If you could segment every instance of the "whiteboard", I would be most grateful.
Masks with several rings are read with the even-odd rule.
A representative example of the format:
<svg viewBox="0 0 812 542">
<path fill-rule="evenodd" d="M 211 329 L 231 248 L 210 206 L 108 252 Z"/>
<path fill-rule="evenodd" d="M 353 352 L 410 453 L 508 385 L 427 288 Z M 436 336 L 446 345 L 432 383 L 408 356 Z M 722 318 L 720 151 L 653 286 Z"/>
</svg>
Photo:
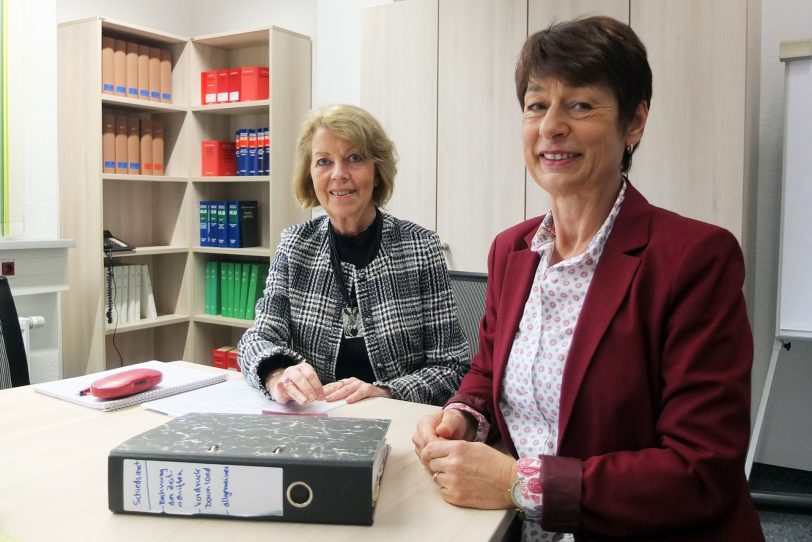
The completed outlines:
<svg viewBox="0 0 812 542">
<path fill-rule="evenodd" d="M 777 338 L 812 339 L 812 58 L 787 60 L 785 70 L 785 118 L 784 151 L 779 254 L 777 324 Z"/>
</svg>

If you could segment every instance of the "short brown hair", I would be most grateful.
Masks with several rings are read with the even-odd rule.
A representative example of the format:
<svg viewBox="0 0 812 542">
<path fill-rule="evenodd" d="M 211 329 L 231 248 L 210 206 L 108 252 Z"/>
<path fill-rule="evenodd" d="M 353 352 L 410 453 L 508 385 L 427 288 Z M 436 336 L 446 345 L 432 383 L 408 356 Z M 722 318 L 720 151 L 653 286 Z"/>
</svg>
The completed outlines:
<svg viewBox="0 0 812 542">
<path fill-rule="evenodd" d="M 652 75 L 645 48 L 639 38 L 628 25 L 609 17 L 597 16 L 556 23 L 528 37 L 523 47 L 516 67 L 515 78 L 516 91 L 520 106 L 524 108 L 524 97 L 531 77 L 556 77 L 573 86 L 607 85 L 614 93 L 619 105 L 619 122 L 621 129 L 625 129 L 633 119 L 639 103 L 644 103 L 649 107 L 652 95 Z M 621 168 L 625 174 L 631 166 L 633 150 L 624 152 Z"/>
<path fill-rule="evenodd" d="M 320 107 L 309 112 L 301 127 L 297 144 L 293 179 L 296 198 L 304 208 L 319 206 L 313 185 L 313 180 L 310 174 L 311 146 L 313 136 L 319 127 L 327 128 L 336 136 L 350 142 L 356 147 L 363 158 L 372 160 L 374 166 L 375 184 L 372 198 L 377 207 L 385 205 L 392 195 L 397 167 L 397 155 L 394 144 L 388 137 L 381 125 L 370 113 L 356 106 L 340 104 Z"/>
</svg>

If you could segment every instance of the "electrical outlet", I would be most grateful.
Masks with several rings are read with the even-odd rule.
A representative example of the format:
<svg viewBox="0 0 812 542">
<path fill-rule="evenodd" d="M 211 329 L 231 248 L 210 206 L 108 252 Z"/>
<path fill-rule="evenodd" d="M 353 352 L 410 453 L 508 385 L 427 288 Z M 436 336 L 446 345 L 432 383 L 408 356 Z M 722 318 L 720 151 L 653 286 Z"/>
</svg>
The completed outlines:
<svg viewBox="0 0 812 542">
<path fill-rule="evenodd" d="M 7 276 L 14 276 L 15 272 L 15 264 L 13 260 L 11 261 L 2 261 L 2 264 L 0 264 L 0 274 Z"/>
</svg>

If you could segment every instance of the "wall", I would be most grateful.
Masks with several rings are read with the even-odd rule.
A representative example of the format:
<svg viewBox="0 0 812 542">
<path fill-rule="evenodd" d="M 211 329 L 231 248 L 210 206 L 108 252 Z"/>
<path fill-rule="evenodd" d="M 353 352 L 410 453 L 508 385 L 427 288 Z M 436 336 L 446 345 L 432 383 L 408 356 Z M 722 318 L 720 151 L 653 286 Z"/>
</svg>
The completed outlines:
<svg viewBox="0 0 812 542">
<path fill-rule="evenodd" d="M 807 0 L 762 0 L 761 73 L 759 134 L 755 290 L 753 306 L 756 352 L 754 364 L 754 407 L 760 397 L 774 338 L 776 315 L 777 267 L 783 147 L 784 65 L 778 59 L 779 42 L 793 39 L 806 39 L 812 37 L 812 3 Z M 812 409 L 812 342 L 794 341 L 790 351 L 781 354 L 764 423 L 760 451 L 756 456 L 756 461 L 808 470 L 812 470 L 812 434 L 809 430 L 809 413 Z"/>
<path fill-rule="evenodd" d="M 257 27 L 270 24 L 286 26 L 314 37 L 314 104 L 338 101 L 357 103 L 359 96 L 359 42 L 357 12 L 364 6 L 383 3 L 387 0 L 316 0 L 232 1 L 224 12 L 211 0 L 142 1 L 137 4 L 111 0 L 25 0 L 21 19 L 10 21 L 25 27 L 23 47 L 36 70 L 26 70 L 23 75 L 32 94 L 24 97 L 24 122 L 15 135 L 24 141 L 23 161 L 27 166 L 23 176 L 26 187 L 25 224 L 27 238 L 53 238 L 58 236 L 58 192 L 56 162 L 48 153 L 37 158 L 36 148 L 57 148 L 56 131 L 41 128 L 56 124 L 56 22 L 99 15 L 182 35 L 199 35 L 241 28 L 235 6 L 249 6 L 258 8 L 248 27 Z M 754 407 L 760 395 L 772 346 L 775 322 L 776 272 L 782 150 L 783 111 L 783 66 L 778 60 L 778 43 L 783 40 L 812 37 L 812 4 L 807 0 L 761 0 L 761 85 L 759 129 L 759 180 L 757 210 L 757 244 L 755 274 L 755 297 L 752 304 L 756 350 L 754 366 Z M 775 391 L 766 416 L 761 450 L 756 459 L 768 463 L 812 470 L 812 436 L 808 429 L 808 412 L 812 410 L 812 345 L 795 342 L 791 351 L 783 353 L 774 384 Z M 194 16 L 190 17 L 190 6 L 195 6 Z"/>
</svg>

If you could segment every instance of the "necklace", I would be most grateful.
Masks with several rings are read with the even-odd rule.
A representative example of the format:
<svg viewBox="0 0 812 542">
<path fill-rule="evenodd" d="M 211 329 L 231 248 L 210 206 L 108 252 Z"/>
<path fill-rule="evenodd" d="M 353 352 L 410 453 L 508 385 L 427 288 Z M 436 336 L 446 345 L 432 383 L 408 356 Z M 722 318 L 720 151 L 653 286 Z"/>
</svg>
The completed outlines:
<svg viewBox="0 0 812 542">
<path fill-rule="evenodd" d="M 336 277 L 344 305 L 341 312 L 342 318 L 342 333 L 344 338 L 361 338 L 365 336 L 365 332 L 356 297 L 354 282 L 349 292 L 346 284 L 332 224 L 328 223 L 328 237 L 330 249 L 331 264 Z M 361 247 L 368 243 L 367 253 L 357 267 L 362 268 L 369 264 L 376 255 L 380 246 L 382 234 L 382 214 L 377 210 L 375 219 L 370 228 L 374 228 L 371 236 L 365 235 L 361 241 Z"/>
</svg>

